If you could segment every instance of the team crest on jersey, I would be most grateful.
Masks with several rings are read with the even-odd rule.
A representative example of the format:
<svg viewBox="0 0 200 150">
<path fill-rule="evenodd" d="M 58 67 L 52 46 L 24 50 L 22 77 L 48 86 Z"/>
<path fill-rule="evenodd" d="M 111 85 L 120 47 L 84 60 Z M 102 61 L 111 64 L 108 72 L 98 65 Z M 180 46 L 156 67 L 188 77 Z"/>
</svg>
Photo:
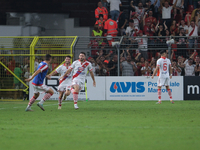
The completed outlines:
<svg viewBox="0 0 200 150">
<path fill-rule="evenodd" d="M 84 71 L 84 68 L 82 67 L 78 67 L 79 72 L 80 71 Z M 84 65 L 84 67 L 85 67 L 85 66 Z"/>
<path fill-rule="evenodd" d="M 108 23 L 111 25 L 115 24 L 111 21 Z"/>
</svg>

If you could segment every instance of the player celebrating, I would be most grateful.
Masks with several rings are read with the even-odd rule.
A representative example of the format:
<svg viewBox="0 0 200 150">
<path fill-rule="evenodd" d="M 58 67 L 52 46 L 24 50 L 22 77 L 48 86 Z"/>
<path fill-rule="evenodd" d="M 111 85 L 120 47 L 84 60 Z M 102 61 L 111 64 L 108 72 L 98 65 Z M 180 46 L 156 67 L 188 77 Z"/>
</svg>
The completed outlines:
<svg viewBox="0 0 200 150">
<path fill-rule="evenodd" d="M 86 61 L 86 57 L 84 52 L 81 52 L 79 55 L 79 60 L 74 61 L 70 67 L 67 71 L 63 76 L 61 76 L 60 80 L 64 80 L 62 79 L 67 75 L 74 69 L 72 80 L 72 91 L 74 103 L 74 108 L 77 109 L 79 108 L 77 104 L 78 99 L 78 95 L 79 91 L 83 88 L 87 72 L 89 70 L 91 77 L 93 81 L 93 85 L 95 88 L 96 84 L 95 79 L 94 80 L 94 75 L 92 70 L 92 66 L 90 62 Z"/>
<path fill-rule="evenodd" d="M 43 108 L 43 104 L 45 100 L 49 99 L 54 93 L 54 91 L 49 87 L 45 85 L 43 85 L 43 81 L 48 71 L 48 64 L 49 64 L 51 60 L 51 56 L 50 54 L 46 54 L 45 59 L 45 61 L 41 62 L 38 67 L 36 71 L 30 78 L 24 80 L 28 82 L 32 80 L 33 78 L 33 83 L 32 81 L 34 91 L 34 95 L 30 100 L 28 105 L 25 111 L 32 111 L 31 106 L 35 101 L 38 97 L 40 93 L 38 92 L 46 92 L 46 94 L 38 104 L 37 102 L 37 106 L 38 106 L 44 111 L 46 110 Z"/>
<path fill-rule="evenodd" d="M 171 91 L 169 87 L 169 77 L 171 80 L 172 76 L 172 69 L 170 60 L 167 58 L 166 57 L 167 55 L 166 50 L 162 50 L 161 52 L 160 50 L 161 58 L 157 60 L 157 64 L 156 68 L 153 73 L 152 78 L 153 80 L 154 76 L 158 70 L 159 68 L 159 75 L 157 83 L 158 87 L 158 99 L 159 99 L 157 103 L 157 104 L 161 104 L 161 90 L 162 86 L 165 86 L 168 92 L 169 98 L 170 96 L 170 102 L 173 104 L 174 103 L 172 99 L 172 95 Z M 170 73 L 170 78 L 169 75 L 169 71 Z"/>
<path fill-rule="evenodd" d="M 72 76 L 70 72 L 69 74 L 65 76 L 62 80 L 59 81 L 58 92 L 59 90 L 59 94 L 58 105 L 59 103 L 58 109 L 61 109 L 62 103 L 62 98 L 65 91 L 66 89 L 66 92 L 63 99 L 66 99 L 66 96 L 70 95 L 71 83 L 71 78 Z M 66 56 L 65 61 L 65 63 L 59 66 L 55 71 L 50 74 L 49 73 L 49 78 L 52 78 L 50 77 L 58 73 L 61 74 L 62 77 L 66 72 L 69 69 L 71 60 L 71 56 Z"/>
</svg>

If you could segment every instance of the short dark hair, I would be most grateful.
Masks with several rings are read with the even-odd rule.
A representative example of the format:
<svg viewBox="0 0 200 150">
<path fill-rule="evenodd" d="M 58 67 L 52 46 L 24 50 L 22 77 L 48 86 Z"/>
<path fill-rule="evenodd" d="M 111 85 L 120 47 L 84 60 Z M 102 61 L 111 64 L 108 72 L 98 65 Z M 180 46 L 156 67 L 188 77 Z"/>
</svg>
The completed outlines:
<svg viewBox="0 0 200 150">
<path fill-rule="evenodd" d="M 111 15 L 109 13 L 108 18 L 111 18 Z"/>
<path fill-rule="evenodd" d="M 99 18 L 102 17 L 103 19 L 103 14 L 99 14 Z"/>
<path fill-rule="evenodd" d="M 86 57 L 86 53 L 84 52 L 80 52 L 80 54 L 84 54 Z"/>
<path fill-rule="evenodd" d="M 65 56 L 67 57 L 71 59 L 71 56 Z"/>
<path fill-rule="evenodd" d="M 161 49 L 160 54 L 166 53 L 166 50 L 162 50 Z"/>
<path fill-rule="evenodd" d="M 46 54 L 45 59 L 46 61 L 50 61 L 51 57 L 51 55 L 50 54 Z"/>
<path fill-rule="evenodd" d="M 133 19 L 129 19 L 129 22 L 134 23 L 134 20 Z"/>
</svg>

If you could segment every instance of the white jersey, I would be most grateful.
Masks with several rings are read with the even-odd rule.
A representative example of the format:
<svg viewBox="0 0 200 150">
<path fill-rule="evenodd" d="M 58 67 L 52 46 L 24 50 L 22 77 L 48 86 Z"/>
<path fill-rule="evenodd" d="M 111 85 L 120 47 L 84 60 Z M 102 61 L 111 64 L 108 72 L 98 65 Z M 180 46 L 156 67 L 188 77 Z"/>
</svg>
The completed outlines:
<svg viewBox="0 0 200 150">
<path fill-rule="evenodd" d="M 169 59 L 164 57 L 161 57 L 161 58 L 157 60 L 157 66 L 159 66 L 159 78 L 169 78 L 169 66 L 171 66 L 171 63 Z"/>
<path fill-rule="evenodd" d="M 136 41 L 137 39 L 138 45 L 138 49 L 142 51 L 147 51 L 148 49 L 147 50 L 148 46 L 148 39 L 145 34 L 144 36 L 143 34 L 142 38 L 135 38 Z"/>
<path fill-rule="evenodd" d="M 62 85 L 71 84 L 72 78 L 72 73 L 70 73 L 61 80 L 60 81 L 60 85 Z M 57 74 L 58 72 L 62 77 L 70 67 L 71 66 L 68 67 L 64 64 L 60 65 L 56 70 Z"/>
<path fill-rule="evenodd" d="M 72 80 L 77 79 L 83 81 L 81 82 L 85 82 L 85 78 L 87 74 L 88 71 L 92 71 L 93 69 L 91 63 L 89 61 L 85 61 L 82 63 L 81 64 L 80 60 L 75 60 L 77 61 L 74 61 L 70 67 L 72 70 L 73 68 L 73 75 Z"/>
</svg>

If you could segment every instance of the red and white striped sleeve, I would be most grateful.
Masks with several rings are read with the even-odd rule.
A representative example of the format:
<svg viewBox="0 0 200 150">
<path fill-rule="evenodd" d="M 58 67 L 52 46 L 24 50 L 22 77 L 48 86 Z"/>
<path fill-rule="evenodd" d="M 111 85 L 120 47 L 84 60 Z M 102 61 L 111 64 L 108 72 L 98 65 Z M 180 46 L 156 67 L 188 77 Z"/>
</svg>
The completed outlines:
<svg viewBox="0 0 200 150">
<path fill-rule="evenodd" d="M 41 71 L 42 72 L 46 71 L 48 69 L 48 65 L 45 64 L 43 65 L 39 68 Z"/>
</svg>

